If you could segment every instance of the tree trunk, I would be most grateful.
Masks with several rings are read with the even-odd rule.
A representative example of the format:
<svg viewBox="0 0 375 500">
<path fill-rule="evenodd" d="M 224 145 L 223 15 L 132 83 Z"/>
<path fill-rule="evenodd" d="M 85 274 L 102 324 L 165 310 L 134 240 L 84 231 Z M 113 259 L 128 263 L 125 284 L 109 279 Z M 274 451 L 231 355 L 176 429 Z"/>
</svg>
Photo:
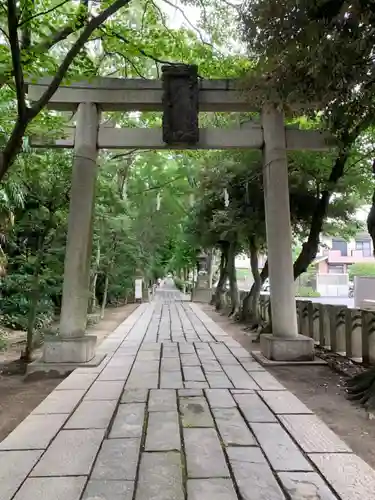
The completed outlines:
<svg viewBox="0 0 375 500">
<path fill-rule="evenodd" d="M 34 331 L 37 315 L 38 305 L 40 297 L 40 288 L 39 286 L 40 274 L 42 267 L 44 256 L 44 251 L 47 237 L 51 227 L 53 217 L 53 213 L 50 211 L 48 222 L 47 222 L 43 232 L 38 242 L 35 265 L 34 269 L 30 295 L 29 298 L 30 307 L 28 317 L 27 336 L 26 341 L 25 352 L 21 354 L 21 359 L 28 363 L 32 361 L 32 354 L 34 346 Z"/>
<path fill-rule="evenodd" d="M 212 248 L 208 253 L 208 288 L 211 289 L 212 289 L 213 281 L 213 273 L 214 255 L 214 251 Z"/>
<path fill-rule="evenodd" d="M 224 244 L 221 249 L 220 272 L 218 283 L 215 293 L 213 302 L 217 311 L 222 310 L 222 296 L 223 296 L 228 275 L 227 273 L 228 251 L 228 245 Z"/>
<path fill-rule="evenodd" d="M 37 312 L 40 294 L 39 289 L 39 270 L 34 274 L 32 288 L 30 296 L 30 307 L 28 317 L 28 321 L 26 343 L 25 350 L 23 354 L 21 355 L 21 359 L 27 363 L 30 363 L 32 360 L 32 354 L 34 346 L 34 329 L 37 316 Z"/>
<path fill-rule="evenodd" d="M 369 234 L 371 237 L 373 243 L 374 255 L 375 257 L 375 189 L 372 198 L 372 205 L 367 218 L 367 227 Z M 373 162 L 372 168 L 374 180 L 375 180 L 375 159 Z"/>
<path fill-rule="evenodd" d="M 94 272 L 90 288 L 90 298 L 89 307 L 88 309 L 89 313 L 94 313 L 97 307 L 96 289 L 99 270 L 100 264 L 101 251 L 100 250 L 100 244 L 98 243 L 94 269 L 93 270 Z"/>
<path fill-rule="evenodd" d="M 235 262 L 237 242 L 231 242 L 229 248 L 228 252 L 227 271 L 229 280 L 231 303 L 231 311 L 229 316 L 235 315 L 239 312 L 240 308 L 239 292 L 238 287 L 236 273 Z"/>
<path fill-rule="evenodd" d="M 327 213 L 330 199 L 334 188 L 339 180 L 344 174 L 344 168 L 349 155 L 348 150 L 340 153 L 336 159 L 327 183 L 327 188 L 321 192 L 321 194 L 314 211 L 311 222 L 309 235 L 307 241 L 303 244 L 302 249 L 294 264 L 293 270 L 295 279 L 304 272 L 305 272 L 316 256 L 319 248 L 320 236 Z"/>
<path fill-rule="evenodd" d="M 257 288 L 256 279 L 253 273 L 254 281 L 254 282 L 250 290 L 244 299 L 242 305 L 241 320 L 246 321 L 252 321 L 253 317 L 254 307 L 256 307 L 256 313 L 258 314 L 258 318 L 260 321 L 259 314 L 259 300 L 260 296 L 261 288 L 263 284 L 268 277 L 268 260 L 267 260 L 260 274 L 257 266 L 257 270 L 259 277 L 259 289 Z M 253 265 L 250 257 L 252 272 L 253 272 Z"/>
<path fill-rule="evenodd" d="M 24 121 L 18 118 L 15 124 L 12 132 L 4 148 L 0 153 L 0 181 L 2 181 L 5 175 L 10 167 L 13 163 L 18 154 L 22 148 L 23 137 L 25 133 L 28 123 L 31 120 Z"/>
<path fill-rule="evenodd" d="M 258 327 L 260 323 L 259 306 L 259 301 L 262 284 L 261 276 L 259 272 L 258 250 L 255 238 L 250 238 L 249 242 L 250 258 L 250 264 L 254 282 L 252 289 L 252 294 L 250 295 L 249 306 L 250 318 L 252 322 L 252 327 Z"/>
<path fill-rule="evenodd" d="M 30 293 L 29 300 L 30 307 L 28 317 L 27 333 L 25 351 L 21 355 L 21 359 L 27 363 L 32 362 L 32 354 L 34 346 L 34 331 L 40 295 L 39 283 L 40 271 L 41 271 L 44 253 L 44 244 L 49 228 L 49 222 L 39 243 L 39 247 L 37 253 Z"/>
<path fill-rule="evenodd" d="M 109 283 L 109 278 L 108 273 L 106 273 L 105 280 L 104 291 L 103 295 L 103 299 L 101 307 L 101 316 L 100 314 L 101 319 L 103 319 L 105 314 L 105 310 L 107 302 L 108 291 Z"/>
</svg>

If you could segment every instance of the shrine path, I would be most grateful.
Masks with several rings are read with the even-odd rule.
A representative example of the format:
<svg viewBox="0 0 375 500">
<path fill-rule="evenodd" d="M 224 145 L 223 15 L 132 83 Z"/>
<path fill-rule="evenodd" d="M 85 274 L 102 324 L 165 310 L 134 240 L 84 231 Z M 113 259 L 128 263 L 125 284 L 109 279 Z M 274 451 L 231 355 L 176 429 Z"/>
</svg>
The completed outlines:
<svg viewBox="0 0 375 500">
<path fill-rule="evenodd" d="M 252 358 L 250 354 L 228 335 L 195 304 L 181 301 L 182 295 L 167 286 L 158 291 L 154 302 L 142 305 L 101 344 L 97 351 L 108 354 L 99 367 L 76 369 L 0 444 L 0 500 L 297 500 L 375 500 L 375 472 L 300 401 Z"/>
</svg>

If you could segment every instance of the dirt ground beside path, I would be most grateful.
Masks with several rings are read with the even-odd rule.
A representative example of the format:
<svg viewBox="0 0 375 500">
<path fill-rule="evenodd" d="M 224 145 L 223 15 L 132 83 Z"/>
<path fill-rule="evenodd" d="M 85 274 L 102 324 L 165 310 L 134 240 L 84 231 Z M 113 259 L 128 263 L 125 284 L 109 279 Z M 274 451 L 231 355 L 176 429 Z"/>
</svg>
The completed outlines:
<svg viewBox="0 0 375 500">
<path fill-rule="evenodd" d="M 354 452 L 375 469 L 375 420 L 369 420 L 366 411 L 356 405 L 349 402 L 346 398 L 343 384 L 344 378 L 327 366 L 280 366 L 271 368 L 267 366 L 266 369 L 272 373 L 286 388 L 292 392 L 314 412 L 338 435 L 352 448 Z M 243 330 L 242 326 L 234 323 L 225 316 L 219 314 L 207 305 L 201 305 L 202 309 L 229 334 L 248 350 L 256 348 L 252 343 L 250 337 Z"/>
<path fill-rule="evenodd" d="M 0 364 L 0 442 L 30 413 L 38 406 L 43 399 L 49 395 L 52 390 L 61 382 L 61 378 L 24 381 L 24 375 L 20 373 L 22 367 L 15 362 L 19 357 L 19 349 L 12 348 L 5 353 L 1 353 Z M 111 332 L 135 310 L 138 305 L 131 304 L 121 307 L 107 310 L 105 318 L 96 325 L 88 329 L 88 333 L 98 336 L 98 343 L 102 342 Z"/>
</svg>

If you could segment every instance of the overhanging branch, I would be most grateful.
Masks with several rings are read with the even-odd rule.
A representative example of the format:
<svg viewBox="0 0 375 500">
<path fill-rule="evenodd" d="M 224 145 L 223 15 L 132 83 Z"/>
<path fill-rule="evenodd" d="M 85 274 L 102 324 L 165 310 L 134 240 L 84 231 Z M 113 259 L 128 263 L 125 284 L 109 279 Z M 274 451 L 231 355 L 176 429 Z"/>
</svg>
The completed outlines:
<svg viewBox="0 0 375 500">
<path fill-rule="evenodd" d="M 49 9 L 45 11 L 37 13 L 25 19 L 18 23 L 18 27 L 22 27 L 22 26 L 39 17 L 50 13 L 56 10 L 60 7 L 69 2 L 71 0 L 64 0 L 58 4 L 55 5 Z"/>
<path fill-rule="evenodd" d="M 136 49 L 139 53 L 147 58 L 151 59 L 160 64 L 171 65 L 181 64 L 182 63 L 178 63 L 161 59 L 148 53 L 148 52 L 141 48 L 137 47 L 135 47 Z M 128 45 L 132 44 L 129 40 L 122 35 L 118 33 L 111 28 L 111 29 L 106 28 L 102 28 L 102 30 L 105 34 L 114 36 Z"/>
<path fill-rule="evenodd" d="M 74 59 L 79 53 L 89 39 L 91 35 L 100 25 L 121 8 L 130 3 L 131 0 L 117 0 L 97 16 L 91 19 L 82 31 L 80 35 L 74 44 L 68 52 L 47 89 L 42 96 L 31 108 L 31 117 L 35 117 L 46 105 L 57 90 L 61 82 Z"/>
</svg>

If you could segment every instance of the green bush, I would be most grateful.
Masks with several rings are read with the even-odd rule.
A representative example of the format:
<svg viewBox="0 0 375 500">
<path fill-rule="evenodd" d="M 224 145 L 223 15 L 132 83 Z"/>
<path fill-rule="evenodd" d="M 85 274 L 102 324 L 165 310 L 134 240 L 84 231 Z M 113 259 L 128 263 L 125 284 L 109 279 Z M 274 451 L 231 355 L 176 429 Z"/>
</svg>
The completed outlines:
<svg viewBox="0 0 375 500">
<path fill-rule="evenodd" d="M 174 283 L 177 289 L 181 291 L 183 291 L 184 281 L 181 279 L 177 277 L 174 278 Z"/>
<path fill-rule="evenodd" d="M 0 321 L 3 326 L 16 330 L 27 330 L 28 323 L 31 304 L 30 295 L 30 275 L 13 274 L 5 277 L 2 281 L 1 300 Z M 41 331 L 50 326 L 54 318 L 55 308 L 52 300 L 48 295 L 42 294 L 38 302 L 35 324 L 35 330 Z"/>
<path fill-rule="evenodd" d="M 295 296 L 298 297 L 320 297 L 320 293 L 314 290 L 310 287 L 299 287 L 296 292 Z"/>
<path fill-rule="evenodd" d="M 351 281 L 356 276 L 375 276 L 375 263 L 369 263 L 371 262 L 367 263 L 360 263 L 352 264 L 349 268 L 349 275 Z"/>
<path fill-rule="evenodd" d="M 188 294 L 192 292 L 193 285 L 191 282 L 187 281 L 185 281 L 177 277 L 175 277 L 174 280 L 175 285 L 178 290 L 183 291 L 184 291 L 185 288 L 185 293 L 189 293 Z"/>
</svg>

